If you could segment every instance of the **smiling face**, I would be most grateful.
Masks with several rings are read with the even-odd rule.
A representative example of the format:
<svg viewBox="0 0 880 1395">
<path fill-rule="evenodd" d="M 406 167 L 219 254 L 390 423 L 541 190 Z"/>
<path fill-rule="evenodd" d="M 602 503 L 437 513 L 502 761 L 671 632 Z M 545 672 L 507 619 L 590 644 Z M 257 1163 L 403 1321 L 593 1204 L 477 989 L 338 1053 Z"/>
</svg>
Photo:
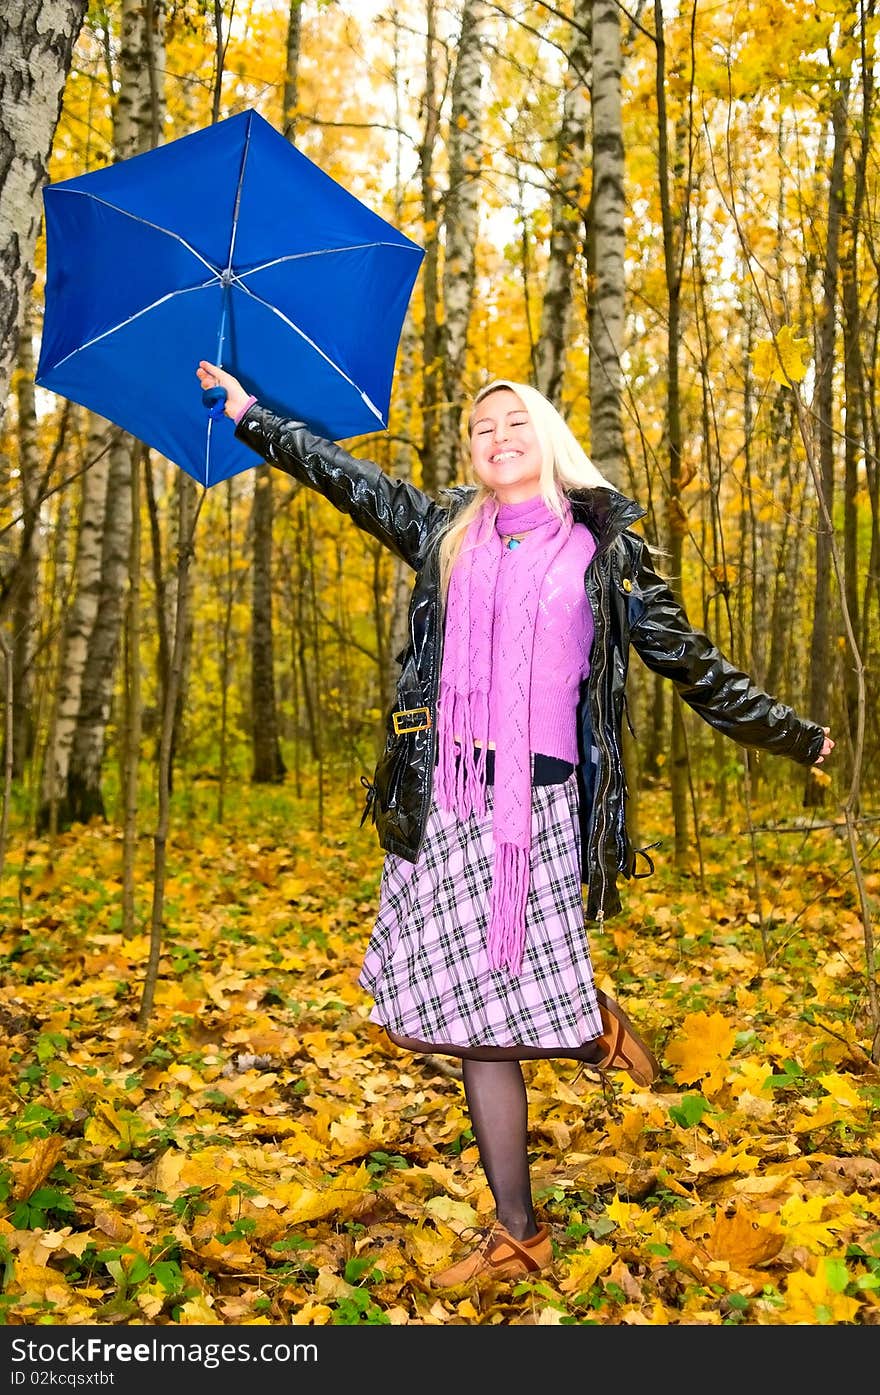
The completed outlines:
<svg viewBox="0 0 880 1395">
<path fill-rule="evenodd" d="M 542 449 L 529 415 L 520 398 L 511 389 L 503 388 L 490 393 L 477 404 L 473 412 L 470 439 L 472 466 L 479 480 L 503 503 L 520 503 L 541 494 Z"/>
</svg>

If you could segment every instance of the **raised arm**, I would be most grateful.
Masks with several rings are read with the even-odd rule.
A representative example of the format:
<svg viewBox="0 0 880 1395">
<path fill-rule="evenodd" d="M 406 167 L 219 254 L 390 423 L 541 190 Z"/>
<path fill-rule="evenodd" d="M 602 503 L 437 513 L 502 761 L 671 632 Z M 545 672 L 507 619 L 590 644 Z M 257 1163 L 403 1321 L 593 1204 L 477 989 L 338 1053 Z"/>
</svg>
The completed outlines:
<svg viewBox="0 0 880 1395">
<path fill-rule="evenodd" d="M 630 599 L 631 637 L 634 649 L 651 670 L 672 680 L 681 696 L 708 724 L 742 745 L 786 756 L 803 765 L 821 764 L 834 746 L 827 728 L 802 717 L 754 683 L 749 676 L 730 662 L 704 632 L 692 626 L 682 605 L 652 565 L 645 544 L 639 538 Z"/>
<path fill-rule="evenodd" d="M 226 392 L 225 414 L 236 422 L 236 435 L 267 462 L 278 467 L 317 492 L 416 570 L 423 564 L 428 542 L 445 512 L 427 493 L 410 483 L 392 478 L 374 462 L 354 457 L 338 445 L 310 432 L 304 422 L 276 415 L 255 401 L 233 375 L 203 359 L 196 372 L 203 390 L 218 386 Z"/>
</svg>

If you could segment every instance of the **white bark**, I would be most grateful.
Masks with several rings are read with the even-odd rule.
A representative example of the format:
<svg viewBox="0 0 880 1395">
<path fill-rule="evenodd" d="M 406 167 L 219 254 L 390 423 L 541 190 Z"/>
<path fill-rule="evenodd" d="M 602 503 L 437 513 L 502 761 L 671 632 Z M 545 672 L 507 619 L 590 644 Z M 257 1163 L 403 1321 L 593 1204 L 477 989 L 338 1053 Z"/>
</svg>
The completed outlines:
<svg viewBox="0 0 880 1395">
<path fill-rule="evenodd" d="M 481 43 L 488 7 L 480 0 L 472 0 L 465 6 L 454 77 L 448 139 L 449 183 L 444 216 L 445 248 L 443 283 L 444 323 L 442 345 L 444 396 L 438 436 L 437 475 L 440 487 L 454 479 L 460 452 L 461 393 L 475 280 L 475 258 L 479 216 L 482 112 L 481 107 L 482 63 Z"/>
<path fill-rule="evenodd" d="M 73 48 L 86 8 L 86 0 L 5 0 L 0 11 L 0 425 L 4 417 L 26 300 L 34 279 L 34 253 L 42 212 L 41 190 L 47 179 L 47 168 Z"/>
<path fill-rule="evenodd" d="M 82 476 L 81 505 L 75 568 L 75 592 L 63 627 L 56 710 L 51 738 L 45 753 L 42 776 L 40 826 L 46 826 L 52 805 L 65 796 L 70 756 L 79 710 L 83 676 L 89 644 L 97 612 L 101 581 L 103 523 L 109 470 L 108 440 L 110 428 L 101 418 L 92 418 L 86 457 L 95 461 Z"/>
<path fill-rule="evenodd" d="M 132 521 L 131 492 L 132 456 L 138 447 L 131 436 L 117 429 L 113 431 L 102 544 L 102 569 L 98 603 L 80 695 L 80 709 L 67 774 L 66 809 L 69 816 L 82 822 L 105 813 L 100 781 L 118 661 L 124 608 L 124 587 L 129 554 Z M 120 23 L 119 91 L 114 112 L 114 148 L 117 162 L 153 147 L 164 103 L 154 81 L 157 71 L 164 71 L 164 12 L 159 0 L 123 0 Z"/>
<path fill-rule="evenodd" d="M 536 385 L 557 407 L 561 399 L 574 285 L 574 266 L 584 222 L 583 175 L 588 121 L 590 112 L 589 89 L 591 66 L 590 28 L 593 0 L 576 0 L 572 17 L 571 44 L 565 82 L 562 118 L 557 148 L 557 160 L 551 197 L 551 231 L 539 337 L 536 349 Z"/>
<path fill-rule="evenodd" d="M 79 708 L 67 774 L 67 798 L 69 815 L 80 821 L 105 814 L 101 790 L 101 777 L 107 724 L 110 716 L 120 640 L 124 602 L 124 587 L 130 546 L 132 443 L 130 437 L 114 428 L 109 455 L 109 468 L 101 542 L 102 552 L 98 599 L 82 679 Z"/>
<path fill-rule="evenodd" d="M 590 302 L 590 361 L 591 455 L 599 470 L 613 480 L 620 478 L 624 453 L 621 405 L 622 373 L 620 359 L 624 322 L 625 278 L 625 231 L 624 150 L 622 129 L 620 11 L 614 0 L 593 0 L 593 70 L 592 97 L 593 124 L 593 171 L 591 283 L 595 289 Z"/>
<path fill-rule="evenodd" d="M 13 678 L 13 775 L 20 780 L 33 749 L 35 727 L 34 718 L 34 658 L 37 646 L 37 593 L 42 542 L 38 520 L 40 485 L 41 455 L 37 429 L 34 383 L 34 359 L 30 315 L 26 315 L 23 333 L 19 345 L 17 385 L 18 449 L 22 523 L 20 531 L 21 543 L 13 582 L 12 629 Z"/>
</svg>

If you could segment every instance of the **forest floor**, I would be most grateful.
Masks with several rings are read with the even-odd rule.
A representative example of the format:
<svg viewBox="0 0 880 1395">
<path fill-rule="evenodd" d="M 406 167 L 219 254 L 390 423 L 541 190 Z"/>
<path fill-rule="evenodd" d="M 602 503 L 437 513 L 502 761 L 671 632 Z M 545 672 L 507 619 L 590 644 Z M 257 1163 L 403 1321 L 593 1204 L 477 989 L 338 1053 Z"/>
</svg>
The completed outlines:
<svg viewBox="0 0 880 1395">
<path fill-rule="evenodd" d="M 432 1291 L 429 1275 L 462 1251 L 458 1234 L 491 1218 L 492 1207 L 469 1128 L 456 1062 L 398 1052 L 368 1020 L 370 1002 L 356 981 L 375 910 L 381 855 L 349 792 L 325 797 L 319 821 L 314 790 L 244 790 L 220 827 L 210 785 L 192 792 L 171 833 L 159 978 L 147 1028 L 137 1028 L 148 956 L 154 839 L 145 831 L 138 844 L 138 933 L 121 933 L 121 830 L 110 822 L 78 826 L 49 843 L 12 830 L 0 890 L 0 1259 L 5 1267 L 0 1324 L 182 1325 L 753 1325 L 880 1324 L 880 1071 L 871 1064 L 864 935 L 845 839 L 828 827 L 748 835 L 742 811 L 702 828 L 692 869 L 673 872 L 670 835 L 663 837 L 653 877 L 623 884 L 624 913 L 589 935 L 598 982 L 616 995 L 662 1059 L 662 1077 L 647 1091 L 619 1073 L 604 1087 L 569 1062 L 526 1063 L 536 1204 L 554 1240 L 554 1269 L 529 1281 Z M 642 800 L 644 842 L 669 825 L 667 794 Z M 754 822 L 791 825 L 806 812 L 771 797 Z M 880 875 L 869 853 L 863 867 L 875 901 Z"/>
</svg>

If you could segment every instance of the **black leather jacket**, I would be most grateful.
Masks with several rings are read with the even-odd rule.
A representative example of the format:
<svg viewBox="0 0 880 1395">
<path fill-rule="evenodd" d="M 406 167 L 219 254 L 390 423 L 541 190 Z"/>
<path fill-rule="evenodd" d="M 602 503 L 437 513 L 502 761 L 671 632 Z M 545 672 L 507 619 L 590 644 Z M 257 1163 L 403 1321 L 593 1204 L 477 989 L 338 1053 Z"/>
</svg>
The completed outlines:
<svg viewBox="0 0 880 1395">
<path fill-rule="evenodd" d="M 645 511 L 615 490 L 601 488 L 570 493 L 574 518 L 590 527 L 598 547 L 585 576 L 585 589 L 593 612 L 595 633 L 589 678 L 584 682 L 578 709 L 580 760 L 578 767 L 583 880 L 587 888 L 586 917 L 597 922 L 621 909 L 617 879 L 640 875 L 626 824 L 627 792 L 621 745 L 630 644 L 649 668 L 673 681 L 680 695 L 707 723 L 742 745 L 784 755 L 809 766 L 821 752 L 824 730 L 767 694 L 727 660 L 705 634 L 691 626 L 683 608 L 652 565 L 646 542 L 629 528 Z M 409 565 L 416 572 L 409 608 L 407 645 L 400 655 L 395 704 L 388 711 L 386 744 L 368 788 L 364 818 L 372 816 L 382 848 L 413 862 L 419 856 L 428 815 L 435 758 L 435 713 L 443 639 L 437 541 L 451 511 L 461 507 L 473 491 L 466 487 L 450 488 L 439 503 L 414 485 L 392 478 L 373 462 L 356 458 L 337 445 L 315 436 L 299 421 L 283 419 L 254 403 L 239 421 L 235 434 L 263 458 L 313 488 Z"/>
</svg>

